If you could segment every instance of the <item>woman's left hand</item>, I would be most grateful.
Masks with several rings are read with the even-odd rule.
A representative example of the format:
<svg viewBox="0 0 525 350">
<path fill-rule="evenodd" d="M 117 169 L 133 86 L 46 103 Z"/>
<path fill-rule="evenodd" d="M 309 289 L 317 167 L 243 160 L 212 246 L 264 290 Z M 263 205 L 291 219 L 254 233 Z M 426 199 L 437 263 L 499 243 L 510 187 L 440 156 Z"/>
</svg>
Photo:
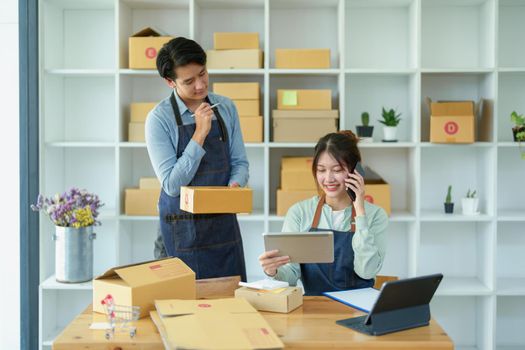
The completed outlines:
<svg viewBox="0 0 525 350">
<path fill-rule="evenodd" d="M 345 179 L 345 184 L 346 188 L 350 188 L 356 195 L 356 198 L 353 204 L 355 208 L 356 212 L 356 216 L 365 215 L 364 204 L 365 190 L 364 179 L 358 172 L 348 173 L 349 176 Z"/>
</svg>

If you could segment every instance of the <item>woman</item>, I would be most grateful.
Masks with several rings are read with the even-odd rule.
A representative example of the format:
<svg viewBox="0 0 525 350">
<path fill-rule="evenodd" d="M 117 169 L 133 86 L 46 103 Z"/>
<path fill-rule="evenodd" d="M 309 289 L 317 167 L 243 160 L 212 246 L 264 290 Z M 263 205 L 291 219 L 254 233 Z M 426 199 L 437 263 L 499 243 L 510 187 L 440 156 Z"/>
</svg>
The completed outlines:
<svg viewBox="0 0 525 350">
<path fill-rule="evenodd" d="M 385 234 L 388 222 L 388 217 L 383 209 L 364 200 L 365 194 L 363 177 L 357 172 L 349 173 L 361 159 L 357 144 L 359 139 L 350 131 L 341 131 L 323 136 L 316 145 L 312 168 L 313 175 L 322 194 L 297 203 L 288 210 L 283 227 L 282 232 L 301 232 L 332 231 L 334 235 L 334 262 L 329 264 L 302 264 L 290 263 L 289 256 L 279 256 L 277 250 L 267 251 L 260 255 L 259 260 L 265 274 L 278 280 L 286 281 L 295 286 L 299 278 L 303 281 L 306 295 L 320 295 L 324 292 L 373 286 L 375 277 L 383 263 L 386 249 Z M 353 203 L 346 189 L 352 189 L 356 195 Z"/>
</svg>

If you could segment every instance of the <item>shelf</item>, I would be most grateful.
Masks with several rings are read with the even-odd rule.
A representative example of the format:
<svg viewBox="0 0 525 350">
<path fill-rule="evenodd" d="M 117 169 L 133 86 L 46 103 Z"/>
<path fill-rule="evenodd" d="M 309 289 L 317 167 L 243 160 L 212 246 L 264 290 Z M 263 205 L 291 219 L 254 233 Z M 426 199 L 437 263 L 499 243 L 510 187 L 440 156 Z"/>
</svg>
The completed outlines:
<svg viewBox="0 0 525 350">
<path fill-rule="evenodd" d="M 525 73 L 525 67 L 521 67 L 517 68 L 499 68 L 498 71 L 502 73 Z"/>
<path fill-rule="evenodd" d="M 498 142 L 497 145 L 498 147 L 505 148 L 518 148 L 520 147 L 519 143 L 517 142 L 509 141 L 507 142 Z M 522 143 L 521 147 L 524 147 L 525 149 L 525 143 Z"/>
<path fill-rule="evenodd" d="M 521 277 L 499 277 L 497 280 L 497 288 L 496 292 L 498 296 L 525 296 L 525 276 Z"/>
<path fill-rule="evenodd" d="M 61 283 L 56 281 L 55 275 L 51 275 L 51 276 L 44 280 L 40 285 L 43 290 L 92 290 L 92 281 L 81 283 Z"/>
<path fill-rule="evenodd" d="M 46 69 L 45 72 L 46 74 L 53 75 L 69 77 L 112 77 L 116 74 L 116 70 L 110 69 Z"/>
<path fill-rule="evenodd" d="M 272 68 L 268 70 L 271 75 L 336 75 L 340 74 L 341 70 L 339 69 L 282 69 Z"/>
<path fill-rule="evenodd" d="M 491 295 L 493 292 L 478 279 L 474 277 L 448 277 L 445 275 L 437 291 L 436 290 L 436 295 L 441 296 L 474 296 Z"/>
<path fill-rule="evenodd" d="M 421 68 L 421 73 L 430 74 L 477 74 L 492 73 L 496 71 L 496 69 L 492 68 L 423 68 L 422 70 Z"/>
<path fill-rule="evenodd" d="M 517 211 L 519 210 L 498 210 L 498 221 L 503 222 L 525 222 L 525 210 Z"/>
<path fill-rule="evenodd" d="M 159 74 L 157 70 L 149 69 L 130 69 L 123 68 L 119 69 L 119 74 L 122 75 L 132 75 L 141 76 L 157 76 L 160 78 Z"/>
<path fill-rule="evenodd" d="M 415 215 L 412 214 L 408 212 L 392 212 L 392 213 L 389 218 L 390 223 L 391 222 L 414 222 L 416 219 Z M 269 216 L 269 221 L 274 222 L 283 222 L 285 217 L 283 216 L 278 216 L 274 213 Z"/>
<path fill-rule="evenodd" d="M 59 148 L 111 148 L 115 147 L 116 143 L 110 142 L 90 142 L 92 141 L 84 142 L 80 142 L 66 141 L 64 142 L 48 142 L 47 141 L 46 146 L 50 147 Z"/>
<path fill-rule="evenodd" d="M 460 148 L 473 148 L 471 147 L 478 148 L 487 148 L 491 147 L 495 144 L 491 142 L 478 142 L 467 144 L 442 144 L 427 142 L 421 142 L 420 145 L 423 148 L 451 148 L 455 147 Z"/>
<path fill-rule="evenodd" d="M 209 69 L 208 71 L 209 75 L 259 75 L 263 75 L 266 71 L 263 69 Z"/>
<path fill-rule="evenodd" d="M 42 345 L 51 347 L 53 344 L 53 343 L 58 336 L 58 335 L 64 330 L 60 328 L 56 328 L 49 332 L 49 333 L 46 339 L 44 339 Z"/>
<path fill-rule="evenodd" d="M 313 150 L 314 146 L 315 148 L 316 143 L 310 142 L 306 143 L 284 142 L 270 142 L 268 144 L 270 148 L 308 148 Z"/>
<path fill-rule="evenodd" d="M 417 73 L 419 71 L 416 69 L 407 68 L 405 69 L 384 69 L 364 68 L 351 68 L 343 70 L 346 74 L 365 75 L 369 74 L 370 75 L 408 75 Z"/>
<path fill-rule="evenodd" d="M 454 213 L 452 214 L 446 214 L 442 211 L 426 210 L 421 210 L 421 221 L 424 222 L 488 222 L 492 220 L 494 216 L 483 213 L 479 215 L 468 215 L 458 214 L 461 212 L 461 208 L 455 206 Z"/>
<path fill-rule="evenodd" d="M 264 215 L 262 210 L 256 210 L 251 214 L 237 214 L 237 218 L 239 222 L 244 221 L 248 222 L 259 221 L 264 221 Z M 123 214 L 119 216 L 119 220 L 128 221 L 146 221 L 157 222 L 160 218 L 157 216 L 132 216 Z"/>
</svg>

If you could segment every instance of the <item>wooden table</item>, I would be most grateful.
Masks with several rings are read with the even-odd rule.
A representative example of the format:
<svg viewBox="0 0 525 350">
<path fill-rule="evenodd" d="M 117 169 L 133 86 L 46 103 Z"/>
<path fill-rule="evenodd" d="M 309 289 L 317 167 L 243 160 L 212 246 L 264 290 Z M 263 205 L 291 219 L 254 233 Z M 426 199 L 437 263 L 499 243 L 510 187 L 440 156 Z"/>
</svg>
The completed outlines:
<svg viewBox="0 0 525 350">
<path fill-rule="evenodd" d="M 281 338 L 287 349 L 292 348 L 324 349 L 331 348 L 401 349 L 453 349 L 453 344 L 451 340 L 441 327 L 433 319 L 428 327 L 422 327 L 376 337 L 364 335 L 336 324 L 336 320 L 362 315 L 363 313 L 325 297 L 305 297 L 303 306 L 288 314 L 261 312 L 273 329 Z M 148 317 L 137 321 L 137 336 L 131 340 L 128 334 L 122 333 L 118 334 L 110 341 L 106 340 L 102 330 L 88 330 L 93 318 L 90 306 L 73 321 L 66 328 L 57 338 L 53 344 L 53 350 L 97 349 L 112 350 L 134 350 L 138 349 L 159 350 L 164 349 L 159 335 L 156 328 Z"/>
</svg>

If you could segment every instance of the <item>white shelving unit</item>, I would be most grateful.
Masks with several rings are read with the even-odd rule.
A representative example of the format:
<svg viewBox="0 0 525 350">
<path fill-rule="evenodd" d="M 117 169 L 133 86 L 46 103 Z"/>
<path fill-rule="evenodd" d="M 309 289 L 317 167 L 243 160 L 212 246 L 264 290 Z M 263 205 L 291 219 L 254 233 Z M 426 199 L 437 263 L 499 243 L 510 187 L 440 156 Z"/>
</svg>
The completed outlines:
<svg viewBox="0 0 525 350">
<path fill-rule="evenodd" d="M 96 229 L 94 273 L 98 274 L 109 267 L 152 258 L 158 218 L 150 217 L 130 217 L 123 214 L 123 188 L 137 186 L 139 177 L 153 175 L 145 144 L 126 142 L 129 103 L 159 101 L 171 92 L 154 70 L 133 70 L 128 67 L 128 36 L 146 26 L 153 26 L 168 34 L 193 38 L 210 50 L 214 31 L 258 31 L 264 55 L 264 68 L 244 70 L 210 70 L 210 84 L 216 81 L 257 81 L 261 84 L 265 142 L 246 145 L 250 166 L 250 185 L 254 190 L 254 214 L 240 217 L 249 279 L 262 278 L 256 258 L 263 249 L 261 232 L 281 229 L 283 218 L 275 215 L 275 191 L 279 184 L 279 164 L 281 156 L 312 155 L 313 143 L 272 143 L 271 112 L 276 106 L 276 88 L 331 88 L 334 107 L 340 110 L 340 128 L 355 130 L 362 111 L 369 111 L 375 129 L 374 143 L 361 145 L 363 159 L 392 185 L 392 212 L 388 234 L 388 253 L 381 273 L 406 277 L 441 271 L 446 276 L 432 304 L 432 313 L 460 349 L 520 349 L 525 347 L 525 261 L 523 257 L 525 214 L 525 162 L 512 138 L 509 116 L 513 110 L 525 113 L 525 39 L 522 24 L 525 20 L 525 0 L 103 0 L 40 0 L 40 160 L 41 193 L 51 194 L 75 185 L 97 193 L 106 204 L 101 216 L 103 225 Z M 47 350 L 63 327 L 91 301 L 91 283 L 66 285 L 54 282 L 54 248 L 51 239 L 52 226 L 44 216 L 41 221 L 40 345 Z M 469 145 L 437 145 L 429 143 L 430 116 L 424 100 L 427 95 L 433 99 L 486 99 L 490 102 L 479 125 L 476 143 Z M 330 47 L 332 68 L 317 70 L 286 70 L 274 68 L 274 49 L 290 47 Z M 380 112 L 383 106 L 402 112 L 398 144 L 381 143 Z M 461 197 L 471 187 L 479 192 L 481 215 L 470 217 L 461 216 Z M 452 184 L 455 215 L 443 215 L 443 202 L 447 186 Z"/>
</svg>

